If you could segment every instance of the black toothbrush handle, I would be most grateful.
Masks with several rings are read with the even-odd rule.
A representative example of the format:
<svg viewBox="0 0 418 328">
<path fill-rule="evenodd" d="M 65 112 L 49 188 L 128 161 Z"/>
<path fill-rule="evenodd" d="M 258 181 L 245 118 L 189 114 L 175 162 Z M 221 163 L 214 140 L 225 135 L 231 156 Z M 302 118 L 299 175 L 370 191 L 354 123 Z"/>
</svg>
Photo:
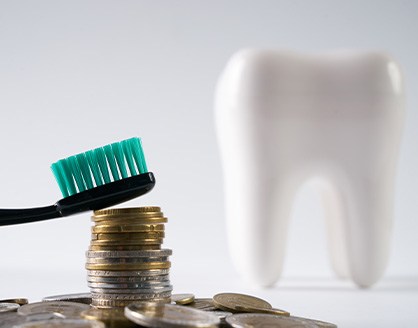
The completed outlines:
<svg viewBox="0 0 418 328">
<path fill-rule="evenodd" d="M 0 209 L 0 226 L 24 223 L 28 223 L 56 218 L 61 217 L 60 213 L 57 209 L 57 207 L 54 203 L 54 205 L 36 208 L 22 209 Z"/>
<path fill-rule="evenodd" d="M 155 178 L 153 173 L 149 172 L 116 181 L 84 191 L 62 199 L 53 205 L 39 208 L 19 209 L 0 209 L 0 226 L 17 224 L 41 221 L 56 218 L 68 216 L 90 210 L 97 210 L 119 204 L 138 197 L 152 190 L 155 185 Z"/>
</svg>

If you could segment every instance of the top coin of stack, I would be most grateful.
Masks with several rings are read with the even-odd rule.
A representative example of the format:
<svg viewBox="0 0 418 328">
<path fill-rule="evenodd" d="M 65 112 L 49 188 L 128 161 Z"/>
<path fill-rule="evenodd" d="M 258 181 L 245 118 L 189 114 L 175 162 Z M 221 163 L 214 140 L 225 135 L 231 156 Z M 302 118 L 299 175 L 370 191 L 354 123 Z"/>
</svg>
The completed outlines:
<svg viewBox="0 0 418 328">
<path fill-rule="evenodd" d="M 161 249 L 164 236 L 164 225 L 167 221 L 159 207 L 140 207 L 138 208 L 128 208 L 108 209 L 95 211 L 93 216 L 92 237 L 89 250 L 86 254 L 87 258 L 88 282 L 92 297 L 92 305 L 98 307 L 121 307 L 136 301 L 153 301 L 170 302 L 172 288 L 169 278 L 169 269 L 171 264 L 168 258 L 173 252 L 169 249 Z"/>
</svg>

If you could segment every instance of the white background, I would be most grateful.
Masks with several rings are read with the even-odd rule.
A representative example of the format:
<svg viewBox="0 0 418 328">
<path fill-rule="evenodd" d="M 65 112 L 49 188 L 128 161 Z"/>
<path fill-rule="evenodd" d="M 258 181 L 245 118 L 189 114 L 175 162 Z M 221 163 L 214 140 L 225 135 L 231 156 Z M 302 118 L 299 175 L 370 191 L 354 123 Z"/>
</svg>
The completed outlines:
<svg viewBox="0 0 418 328">
<path fill-rule="evenodd" d="M 134 201 L 130 205 L 160 205 L 168 218 L 166 246 L 174 249 L 172 279 L 177 292 L 194 292 L 199 296 L 208 296 L 222 290 L 244 291 L 265 297 L 278 306 L 300 315 L 312 316 L 336 322 L 342 327 L 392 326 L 415 327 L 418 321 L 413 310 L 418 304 L 417 172 L 418 74 L 417 14 L 418 2 L 410 1 L 86 1 L 2 1 L 0 5 L 0 142 L 2 154 L 0 174 L 1 207 L 32 207 L 51 204 L 61 197 L 48 165 L 60 158 L 133 136 L 142 137 L 149 168 L 156 174 L 157 185 L 152 193 Z M 231 265 L 227 249 L 224 219 L 221 170 L 214 130 L 213 113 L 213 97 L 216 81 L 228 58 L 237 50 L 246 47 L 267 47 L 312 52 L 338 48 L 382 49 L 392 55 L 402 66 L 406 78 L 407 115 L 399 162 L 392 254 L 385 279 L 370 291 L 359 291 L 351 283 L 335 281 L 329 265 L 322 214 L 318 197 L 307 186 L 296 201 L 283 277 L 274 289 L 258 290 L 243 284 Z M 0 298 L 25 296 L 34 301 L 48 295 L 86 291 L 84 253 L 89 243 L 89 213 L 77 216 L 48 222 L 0 228 Z"/>
</svg>

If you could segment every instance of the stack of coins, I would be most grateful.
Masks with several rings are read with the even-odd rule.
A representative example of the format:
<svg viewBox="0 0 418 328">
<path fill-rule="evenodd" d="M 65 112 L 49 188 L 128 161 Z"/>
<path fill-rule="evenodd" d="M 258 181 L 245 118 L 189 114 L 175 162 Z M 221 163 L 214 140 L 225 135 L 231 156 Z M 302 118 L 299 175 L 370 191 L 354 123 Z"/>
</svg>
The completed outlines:
<svg viewBox="0 0 418 328">
<path fill-rule="evenodd" d="M 91 292 L 92 305 L 99 308 L 123 307 L 133 302 L 141 301 L 169 303 L 171 299 L 172 286 L 169 279 L 169 269 L 171 264 L 168 258 L 173 252 L 169 249 L 161 249 L 164 236 L 164 225 L 167 221 L 159 207 L 141 207 L 137 208 L 108 209 L 95 211 L 92 220 L 94 224 L 92 228 L 92 238 L 89 250 L 86 253 L 87 260 L 86 267 L 88 271 L 88 286 Z"/>
</svg>

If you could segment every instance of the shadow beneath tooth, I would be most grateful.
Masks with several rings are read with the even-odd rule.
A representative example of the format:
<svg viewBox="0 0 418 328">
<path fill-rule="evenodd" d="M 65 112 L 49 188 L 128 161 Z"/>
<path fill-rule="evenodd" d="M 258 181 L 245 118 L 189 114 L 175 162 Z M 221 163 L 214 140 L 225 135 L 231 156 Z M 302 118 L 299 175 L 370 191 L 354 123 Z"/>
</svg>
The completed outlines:
<svg viewBox="0 0 418 328">
<path fill-rule="evenodd" d="M 316 277 L 312 278 L 304 277 L 298 277 L 284 278 L 276 285 L 266 289 L 275 289 L 281 291 L 324 291 L 335 292 L 362 293 L 397 292 L 409 292 L 413 293 L 418 291 L 418 273 L 417 275 L 401 276 L 393 276 L 385 278 L 371 288 L 364 288 L 366 289 L 358 288 L 351 280 L 341 280 L 323 277 Z"/>
</svg>

